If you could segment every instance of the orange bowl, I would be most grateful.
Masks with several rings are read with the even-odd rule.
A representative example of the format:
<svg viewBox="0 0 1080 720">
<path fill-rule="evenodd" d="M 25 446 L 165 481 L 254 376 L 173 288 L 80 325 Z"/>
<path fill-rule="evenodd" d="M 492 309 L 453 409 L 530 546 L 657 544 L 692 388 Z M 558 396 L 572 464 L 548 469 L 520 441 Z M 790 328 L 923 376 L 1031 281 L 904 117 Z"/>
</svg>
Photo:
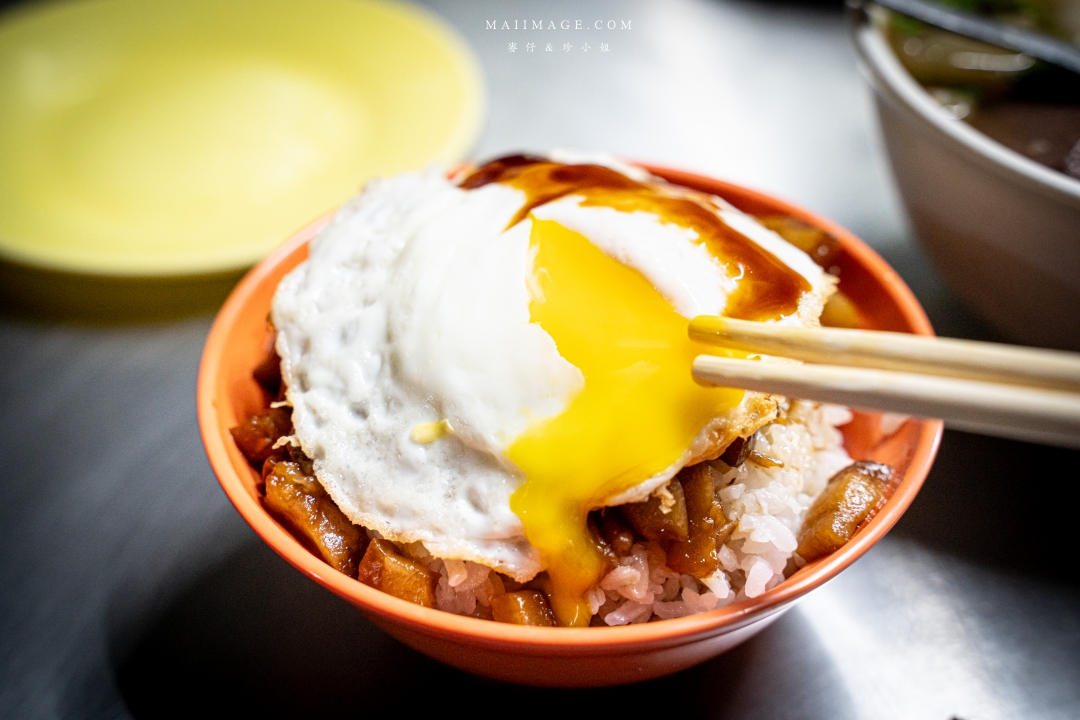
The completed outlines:
<svg viewBox="0 0 1080 720">
<path fill-rule="evenodd" d="M 856 459 L 871 459 L 895 466 L 903 478 L 883 509 L 840 550 L 800 569 L 781 584 L 759 596 L 708 613 L 638 625 L 574 629 L 525 627 L 460 616 L 408 603 L 367 586 L 336 571 L 309 552 L 262 508 L 257 487 L 258 477 L 234 445 L 228 429 L 263 408 L 263 393 L 250 374 L 273 343 L 266 317 L 279 279 L 307 258 L 309 241 L 330 221 L 327 216 L 307 227 L 254 268 L 237 286 L 220 311 L 207 340 L 200 369 L 197 403 L 201 433 L 210 462 L 229 500 L 260 537 L 292 565 L 325 588 L 354 604 L 378 626 L 414 649 L 456 667 L 491 678 L 532 685 L 570 687 L 605 686 L 653 678 L 686 668 L 722 653 L 762 630 L 803 595 L 827 582 L 863 555 L 893 526 L 912 501 L 929 471 L 943 430 L 941 421 L 911 419 L 890 437 L 881 435 L 879 414 L 861 412 L 842 429 L 849 454 Z M 910 290 L 879 256 L 848 231 L 805 210 L 736 185 L 675 170 L 646 166 L 649 171 L 674 183 L 717 195 L 752 215 L 783 214 L 794 216 L 834 235 L 840 242 L 840 288 L 854 301 L 866 328 L 932 335 L 931 324 Z"/>
</svg>

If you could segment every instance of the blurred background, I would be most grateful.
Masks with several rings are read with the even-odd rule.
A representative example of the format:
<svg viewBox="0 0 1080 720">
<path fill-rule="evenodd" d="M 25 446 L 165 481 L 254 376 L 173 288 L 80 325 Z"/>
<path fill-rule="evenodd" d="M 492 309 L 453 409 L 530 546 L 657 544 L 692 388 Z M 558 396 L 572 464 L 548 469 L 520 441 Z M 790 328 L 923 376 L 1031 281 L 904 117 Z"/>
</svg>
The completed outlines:
<svg viewBox="0 0 1080 720">
<path fill-rule="evenodd" d="M 228 504 L 205 460 L 195 419 L 194 392 L 199 356 L 216 306 L 243 269 L 240 260 L 193 276 L 105 276 L 38 265 L 6 254 L 0 276 L 5 291 L 0 317 L 0 455 L 6 459 L 0 494 L 0 717 L 168 717 L 222 711 L 277 717 L 317 717 L 393 711 L 432 712 L 469 702 L 468 712 L 511 712 L 530 705 L 564 713 L 617 713 L 647 708 L 719 718 L 1070 718 L 1080 715 L 1080 588 L 1073 573 L 1076 523 L 1064 493 L 1079 453 L 949 431 L 924 489 L 897 528 L 864 559 L 745 645 L 703 666 L 651 683 L 599 691 L 545 691 L 504 685 L 455 672 L 395 643 L 341 601 L 306 580 L 261 544 Z M 917 243 L 890 166 L 871 91 L 861 70 L 842 3 L 733 0 L 594 1 L 433 0 L 416 4 L 465 40 L 464 75 L 475 57 L 482 81 L 474 108 L 450 117 L 443 105 L 420 105 L 431 135 L 461 126 L 429 154 L 447 161 L 558 147 L 601 151 L 723 178 L 795 202 L 843 224 L 881 253 L 913 289 L 940 335 L 1002 341 L 1009 338 L 962 304 Z M 372 71 L 408 86 L 408 46 L 395 57 L 372 52 Z M 517 19 L 569 20 L 570 29 L 518 32 L 499 29 Z M 1 2 L 0 26 L 34 6 Z M 370 146 L 391 152 L 386 136 L 375 135 Z M 576 19 L 603 29 L 574 30 Z"/>
</svg>

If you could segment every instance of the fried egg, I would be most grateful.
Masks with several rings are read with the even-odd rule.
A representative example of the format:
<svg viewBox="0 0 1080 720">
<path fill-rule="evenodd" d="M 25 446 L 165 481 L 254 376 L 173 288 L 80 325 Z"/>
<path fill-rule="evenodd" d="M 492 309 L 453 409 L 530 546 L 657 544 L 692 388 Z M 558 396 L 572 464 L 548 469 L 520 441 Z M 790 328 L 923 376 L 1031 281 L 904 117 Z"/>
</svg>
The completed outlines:
<svg viewBox="0 0 1080 720">
<path fill-rule="evenodd" d="M 545 569 L 552 580 L 551 604 L 561 625 L 584 624 L 591 614 L 583 597 L 603 571 L 603 560 L 587 529 L 587 513 L 597 508 L 646 499 L 688 464 L 717 456 L 733 438 L 747 435 L 775 417 L 776 398 L 734 389 L 701 387 L 692 380 L 689 366 L 696 354 L 740 354 L 697 344 L 687 338 L 687 320 L 702 313 L 806 325 L 814 325 L 835 282 L 802 252 L 718 198 L 684 190 L 610 160 L 571 163 L 520 156 L 493 162 L 458 180 L 435 168 L 371 182 L 311 244 L 309 259 L 280 281 L 271 312 L 297 438 L 330 495 L 350 520 L 398 543 L 420 543 L 436 557 L 475 561 L 523 582 Z"/>
</svg>

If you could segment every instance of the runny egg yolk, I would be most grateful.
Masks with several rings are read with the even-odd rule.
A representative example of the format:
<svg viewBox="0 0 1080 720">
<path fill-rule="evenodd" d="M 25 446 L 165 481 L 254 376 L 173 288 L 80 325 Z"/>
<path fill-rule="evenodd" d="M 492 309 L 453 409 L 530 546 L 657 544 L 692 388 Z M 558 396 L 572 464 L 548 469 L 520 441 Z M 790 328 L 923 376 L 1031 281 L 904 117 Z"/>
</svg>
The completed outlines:
<svg viewBox="0 0 1080 720">
<path fill-rule="evenodd" d="M 507 457 L 523 471 L 526 480 L 511 498 L 511 508 L 522 521 L 528 541 L 540 551 L 552 582 L 551 603 L 559 624 L 566 626 L 588 626 L 592 614 L 585 596 L 607 569 L 603 555 L 587 528 L 587 513 L 675 464 L 710 420 L 737 406 L 745 395 L 741 390 L 703 387 L 694 382 L 689 369 L 695 356 L 705 353 L 743 356 L 695 343 L 687 337 L 688 322 L 639 272 L 607 256 L 583 236 L 551 220 L 532 220 L 530 244 L 534 257 L 531 281 L 530 315 L 555 341 L 560 355 L 582 372 L 585 384 L 561 414 L 530 426 L 508 447 Z"/>
</svg>

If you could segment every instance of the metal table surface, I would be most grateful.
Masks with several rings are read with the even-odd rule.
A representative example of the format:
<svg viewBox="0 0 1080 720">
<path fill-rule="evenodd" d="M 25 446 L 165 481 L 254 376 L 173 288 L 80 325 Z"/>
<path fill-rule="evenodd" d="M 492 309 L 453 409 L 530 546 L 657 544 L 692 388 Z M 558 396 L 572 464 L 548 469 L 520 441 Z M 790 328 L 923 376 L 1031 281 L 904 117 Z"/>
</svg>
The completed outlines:
<svg viewBox="0 0 1080 720">
<path fill-rule="evenodd" d="M 949 432 L 925 488 L 896 529 L 863 559 L 748 643 L 702 666 L 654 682 L 597 691 L 538 690 L 494 683 L 446 668 L 394 642 L 344 603 L 296 573 L 253 536 L 220 492 L 200 446 L 193 401 L 197 365 L 210 316 L 147 324 L 58 322 L 6 310 L 0 319 L 0 609 L 0 718 L 164 717 L 230 710 L 250 715 L 302 717 L 453 708 L 482 713 L 540 709 L 605 717 L 651 710 L 711 718 L 1067 718 L 1080 716 L 1080 593 L 1075 576 L 1073 506 L 1061 496 L 1078 453 Z M 489 83 L 490 115 L 474 156 L 559 146 L 602 150 L 724 177 L 792 200 L 840 221 L 878 249 L 912 286 L 941 334 L 995 340 L 995 334 L 961 310 L 934 275 L 904 226 L 838 6 L 726 0 L 681 0 L 578 3 L 432 0 L 430 5 L 459 28 L 477 50 Z M 515 32 L 485 27 L 513 19 L 569 20 L 570 30 Z M 605 22 L 604 31 L 572 29 L 577 20 Z"/>
</svg>

